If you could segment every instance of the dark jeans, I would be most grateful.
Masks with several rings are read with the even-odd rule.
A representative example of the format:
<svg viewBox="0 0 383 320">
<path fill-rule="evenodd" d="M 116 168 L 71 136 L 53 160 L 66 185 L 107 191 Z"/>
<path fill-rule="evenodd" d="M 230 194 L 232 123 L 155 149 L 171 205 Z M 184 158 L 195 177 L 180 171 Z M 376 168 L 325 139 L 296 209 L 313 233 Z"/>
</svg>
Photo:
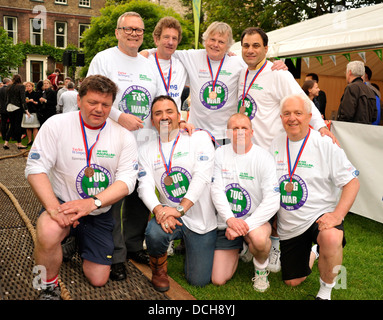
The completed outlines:
<svg viewBox="0 0 383 320">
<path fill-rule="evenodd" d="M 6 136 L 6 141 L 10 141 L 11 137 L 19 143 L 21 142 L 21 138 L 22 130 L 21 125 L 23 114 L 23 110 L 21 107 L 20 109 L 7 113 L 9 114 L 10 124 L 10 128 Z"/>
</svg>

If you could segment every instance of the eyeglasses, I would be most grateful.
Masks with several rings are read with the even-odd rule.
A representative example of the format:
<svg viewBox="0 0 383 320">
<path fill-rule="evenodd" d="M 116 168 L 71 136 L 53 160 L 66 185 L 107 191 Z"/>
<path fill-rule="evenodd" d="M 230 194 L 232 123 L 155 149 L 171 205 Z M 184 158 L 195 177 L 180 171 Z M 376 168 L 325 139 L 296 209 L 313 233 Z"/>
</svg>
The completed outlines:
<svg viewBox="0 0 383 320">
<path fill-rule="evenodd" d="M 138 36 L 143 35 L 143 34 L 145 30 L 145 29 L 140 28 L 124 27 L 119 27 L 116 29 L 120 30 L 121 29 L 123 30 L 125 34 L 132 34 L 134 30 Z"/>
</svg>

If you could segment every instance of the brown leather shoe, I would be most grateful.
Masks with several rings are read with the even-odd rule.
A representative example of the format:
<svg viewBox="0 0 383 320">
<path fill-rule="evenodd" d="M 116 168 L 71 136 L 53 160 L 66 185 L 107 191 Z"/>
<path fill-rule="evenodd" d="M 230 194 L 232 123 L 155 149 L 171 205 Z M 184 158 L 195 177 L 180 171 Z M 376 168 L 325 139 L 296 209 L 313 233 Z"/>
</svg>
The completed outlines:
<svg viewBox="0 0 383 320">
<path fill-rule="evenodd" d="M 170 286 L 167 273 L 167 253 L 166 251 L 163 255 L 156 257 L 150 256 L 150 264 L 149 264 L 152 271 L 152 282 L 153 286 L 156 290 L 160 292 L 164 292 L 168 291 Z"/>
</svg>

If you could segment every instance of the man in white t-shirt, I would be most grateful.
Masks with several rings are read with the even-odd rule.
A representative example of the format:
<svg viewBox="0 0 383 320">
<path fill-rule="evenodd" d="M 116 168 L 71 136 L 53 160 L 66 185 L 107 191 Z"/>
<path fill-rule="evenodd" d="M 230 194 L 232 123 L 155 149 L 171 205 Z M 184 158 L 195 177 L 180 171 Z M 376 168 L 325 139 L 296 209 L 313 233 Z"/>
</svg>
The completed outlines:
<svg viewBox="0 0 383 320">
<path fill-rule="evenodd" d="M 93 286 L 102 286 L 108 281 L 114 248 L 112 232 L 114 222 L 110 206 L 133 191 L 137 177 L 137 147 L 133 134 L 108 118 L 118 87 L 108 78 L 98 75 L 88 77 L 83 81 L 79 90 L 78 103 L 80 111 L 56 115 L 47 120 L 37 136 L 30 151 L 25 171 L 26 178 L 43 206 L 43 210 L 37 221 L 35 255 L 36 264 L 41 271 L 42 289 L 39 299 L 60 300 L 60 288 L 58 284 L 58 275 L 63 257 L 60 243 L 69 235 L 76 235 L 79 247 L 79 252 L 83 262 L 83 272 Z M 65 128 L 67 136 L 62 138 L 62 128 Z"/>
<path fill-rule="evenodd" d="M 139 149 L 139 195 L 148 208 L 156 216 L 149 221 L 145 234 L 147 247 L 150 258 L 150 265 L 152 272 L 152 284 L 156 290 L 163 292 L 169 290 L 169 281 L 167 275 L 167 251 L 170 241 L 183 238 L 186 246 L 185 275 L 189 283 L 196 286 L 204 286 L 210 282 L 213 261 L 217 222 L 214 207 L 210 194 L 210 188 L 214 165 L 214 147 L 210 137 L 205 131 L 198 131 L 190 135 L 180 131 L 179 125 L 180 115 L 173 99 L 166 95 L 155 98 L 152 108 L 152 122 L 160 137 L 150 141 Z M 156 193 L 158 189 L 159 199 Z"/>
<path fill-rule="evenodd" d="M 278 214 L 278 233 L 280 237 L 282 273 L 282 278 L 287 285 L 295 286 L 303 282 L 310 273 L 316 257 L 311 250 L 312 242 L 318 244 L 319 250 L 319 258 L 318 265 L 320 276 L 320 289 L 317 295 L 317 299 L 331 299 L 331 291 L 334 286 L 337 273 L 342 262 L 343 248 L 345 244 L 343 222 L 355 199 L 359 189 L 358 172 L 349 161 L 344 151 L 327 137 L 321 137 L 320 133 L 310 128 L 309 124 L 311 120 L 313 107 L 311 101 L 306 97 L 299 94 L 288 96 L 282 100 L 280 110 L 282 122 L 285 132 L 273 140 L 270 150 L 275 159 L 281 194 L 280 207 Z"/>
<path fill-rule="evenodd" d="M 279 208 L 279 193 L 275 165 L 272 157 L 267 150 L 253 144 L 252 139 L 253 131 L 251 122 L 246 115 L 238 113 L 230 117 L 227 126 L 231 140 L 231 144 L 219 147 L 215 154 L 215 169 L 211 192 L 213 201 L 218 213 L 218 232 L 213 266 L 212 279 L 213 284 L 223 285 L 233 276 L 238 264 L 239 254 L 243 246 L 243 241 L 247 242 L 251 253 L 254 257 L 255 275 L 253 279 L 253 286 L 255 290 L 262 292 L 269 287 L 267 266 L 271 243 L 270 237 L 271 231 L 270 219 L 274 216 Z"/>
<path fill-rule="evenodd" d="M 126 12 L 119 17 L 115 31 L 115 35 L 118 40 L 118 45 L 98 53 L 93 59 L 89 67 L 88 74 L 103 74 L 115 82 L 119 90 L 109 117 L 134 133 L 137 140 L 138 148 L 152 135 L 152 126 L 150 118 L 150 110 L 153 99 L 158 95 L 166 93 L 157 70 L 155 64 L 138 53 L 139 48 L 142 44 L 145 29 L 144 22 L 140 15 L 135 12 Z M 127 277 L 124 263 L 127 257 L 141 263 L 148 263 L 149 259 L 143 248 L 144 234 L 149 215 L 149 211 L 139 198 L 136 187 L 133 193 L 113 206 L 113 211 L 116 221 L 114 233 L 115 251 L 111 273 L 111 280 L 123 280 Z"/>
<path fill-rule="evenodd" d="M 61 111 L 62 109 L 62 113 L 64 113 L 78 110 L 77 100 L 77 96 L 78 94 L 74 87 L 74 83 L 70 81 L 67 85 L 67 90 L 61 94 L 60 98 L 58 101 L 58 106 Z"/>
</svg>

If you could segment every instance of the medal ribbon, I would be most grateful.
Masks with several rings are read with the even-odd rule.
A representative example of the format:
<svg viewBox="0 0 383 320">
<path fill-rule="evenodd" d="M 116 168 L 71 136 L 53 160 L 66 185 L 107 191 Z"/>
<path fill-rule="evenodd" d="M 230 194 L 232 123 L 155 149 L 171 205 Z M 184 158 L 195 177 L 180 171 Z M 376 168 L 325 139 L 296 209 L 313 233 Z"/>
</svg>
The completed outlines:
<svg viewBox="0 0 383 320">
<path fill-rule="evenodd" d="M 220 147 L 220 145 L 216 140 L 215 138 L 208 130 L 199 128 L 195 128 L 195 131 L 204 131 L 209 135 L 211 139 L 215 144 L 218 147 Z"/>
<path fill-rule="evenodd" d="M 294 165 L 293 170 L 291 170 L 291 169 L 290 150 L 289 149 L 289 141 L 288 136 L 286 140 L 287 155 L 289 174 L 289 182 L 292 182 L 292 178 L 295 172 L 298 163 L 306 144 L 311 131 L 311 129 L 309 129 L 309 131 L 304 140 L 301 146 L 299 151 Z"/>
<path fill-rule="evenodd" d="M 222 67 L 223 63 L 225 59 L 225 55 L 223 58 L 220 63 L 219 67 L 217 71 L 215 79 L 214 78 L 210 61 L 209 57 L 207 55 L 207 60 L 210 74 L 213 81 L 212 88 L 213 93 L 215 90 L 215 86 L 218 79 L 219 74 Z"/>
<path fill-rule="evenodd" d="M 106 121 L 105 121 L 100 130 L 93 145 L 89 148 L 88 145 L 86 134 L 85 125 L 81 115 L 81 112 L 79 112 L 79 116 L 80 120 L 82 133 L 84 144 L 85 150 L 86 152 L 87 166 L 90 167 L 90 161 L 92 153 L 94 147 L 98 141 L 101 131 L 102 131 L 106 124 Z"/>
<path fill-rule="evenodd" d="M 157 51 L 155 54 L 155 58 L 156 64 L 158 69 L 163 83 L 166 91 L 169 96 L 170 85 L 172 69 L 172 61 L 170 58 L 170 66 L 168 76 L 168 80 L 166 85 L 166 83 L 165 78 L 163 74 L 162 70 L 160 66 L 157 54 Z"/>
<path fill-rule="evenodd" d="M 242 98 L 242 102 L 241 106 L 245 105 L 244 104 L 244 101 L 249 91 L 259 74 L 262 72 L 266 65 L 267 61 L 266 59 L 264 63 L 262 66 L 257 72 L 254 76 L 246 92 L 247 93 L 245 93 L 247 78 L 249 73 L 249 69 L 247 69 L 245 79 L 244 85 Z"/>
<path fill-rule="evenodd" d="M 166 163 L 162 148 L 161 138 L 159 136 L 159 150 L 162 158 L 163 164 L 164 162 L 165 172 L 168 174 L 166 175 L 170 175 L 171 167 L 172 166 L 171 161 L 172 158 L 174 153 L 175 147 L 179 139 L 180 135 L 180 131 L 179 131 L 173 143 L 168 163 Z"/>
</svg>

